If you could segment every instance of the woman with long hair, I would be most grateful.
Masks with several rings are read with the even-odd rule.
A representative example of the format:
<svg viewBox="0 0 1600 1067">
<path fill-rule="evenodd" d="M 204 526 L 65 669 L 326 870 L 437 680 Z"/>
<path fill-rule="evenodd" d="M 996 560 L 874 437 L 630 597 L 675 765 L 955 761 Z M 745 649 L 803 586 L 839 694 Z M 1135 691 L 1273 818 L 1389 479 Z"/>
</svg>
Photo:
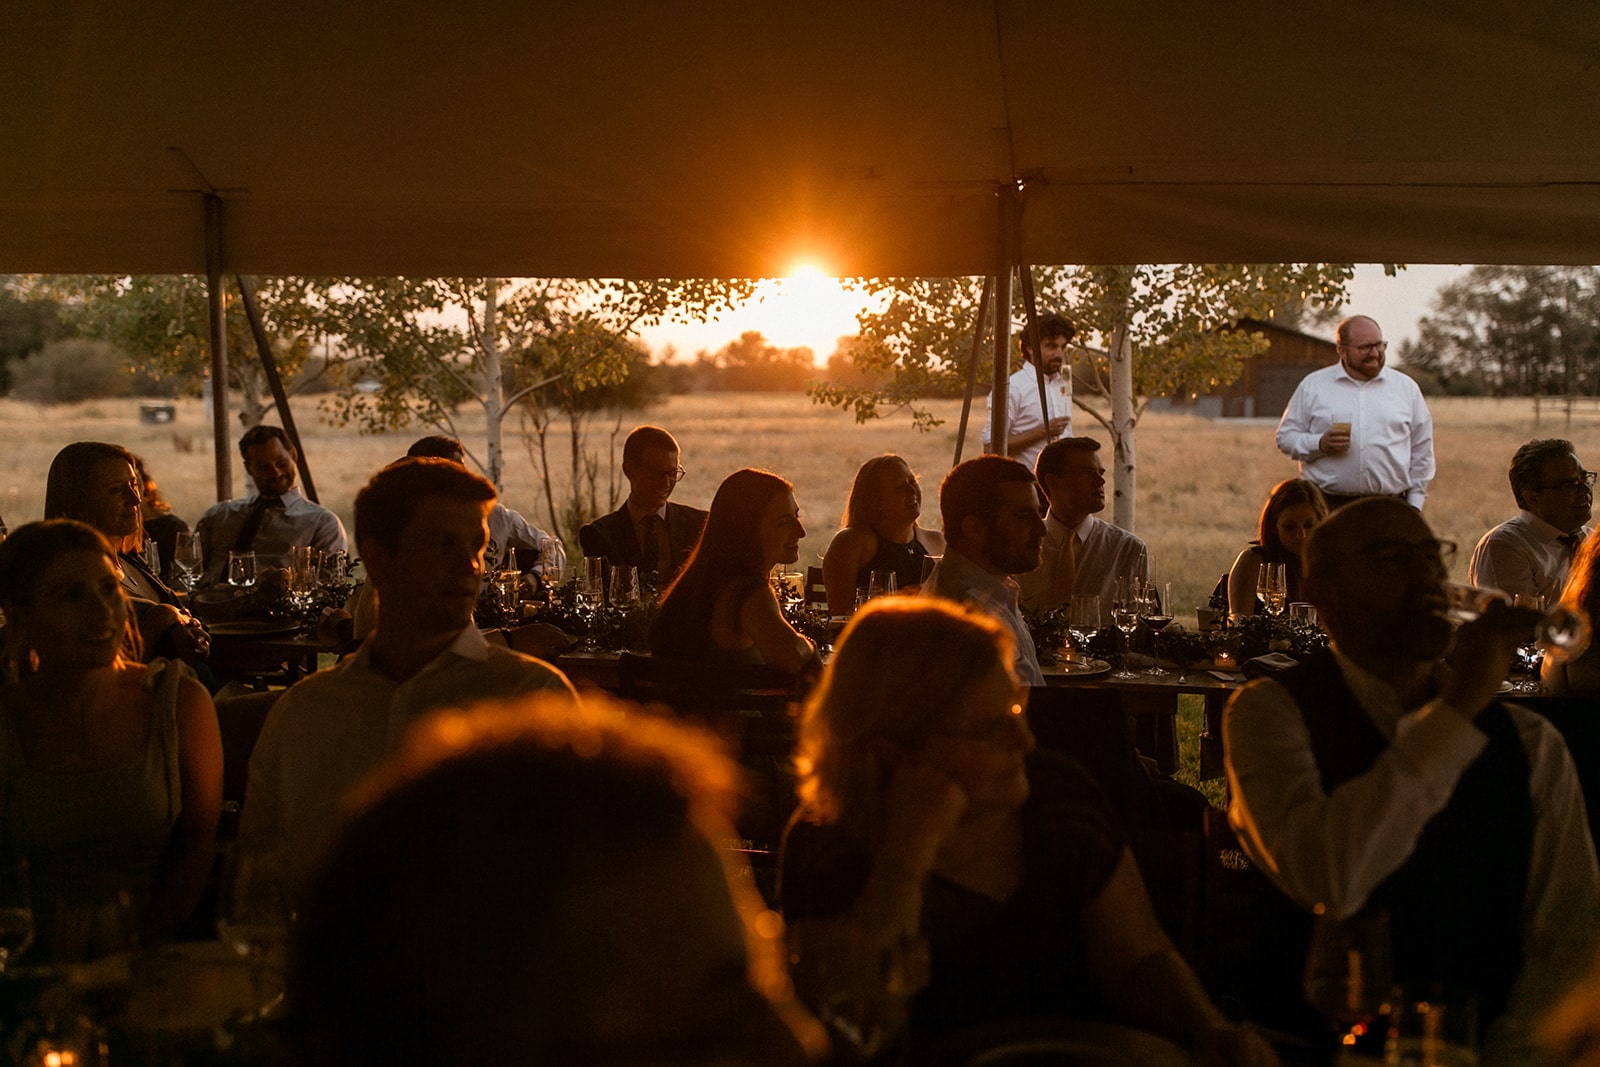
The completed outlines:
<svg viewBox="0 0 1600 1067">
<path fill-rule="evenodd" d="M 119 556 L 100 533 L 79 521 L 53 520 L 27 524 L 0 543 L 0 606 L 5 616 L 6 681 L 0 688 L 0 853 L 25 857 L 31 866 L 40 956 L 66 962 L 120 947 L 105 930 L 106 913 L 131 904 L 143 941 L 170 936 L 194 909 L 210 871 L 221 800 L 222 753 L 215 710 L 205 690 L 185 665 L 162 659 L 145 666 L 123 656 L 130 608 L 121 583 Z"/>
<path fill-rule="evenodd" d="M 1258 610 L 1257 591 L 1261 565 L 1265 563 L 1285 565 L 1288 603 L 1300 600 L 1301 551 L 1311 530 L 1327 516 L 1329 509 L 1321 491 L 1308 480 L 1296 478 L 1283 481 L 1274 487 L 1259 517 L 1257 538 L 1240 553 L 1228 574 L 1227 583 L 1229 611 L 1236 615 L 1252 615 Z"/>
<path fill-rule="evenodd" d="M 1572 660 L 1566 661 L 1547 655 L 1541 666 L 1541 680 L 1545 689 L 1553 695 L 1600 697 L 1600 635 L 1592 635 L 1587 647 Z M 1560 599 L 1561 606 L 1587 613 L 1592 625 L 1600 619 L 1600 537 L 1591 532 L 1576 550 Z"/>
<path fill-rule="evenodd" d="M 209 637 L 202 624 L 185 610 L 176 596 L 149 567 L 143 557 L 142 492 L 136 457 L 122 446 L 100 442 L 76 442 L 63 447 L 54 458 L 48 473 L 45 500 L 45 519 L 72 519 L 89 525 L 105 536 L 119 555 L 122 582 L 133 602 L 134 619 L 146 656 L 178 656 L 192 661 L 209 655 Z"/>
<path fill-rule="evenodd" d="M 918 526 L 922 497 L 917 477 L 902 457 L 889 453 L 868 460 L 856 471 L 839 529 L 824 555 L 823 573 L 830 614 L 847 616 L 854 610 L 856 590 L 866 586 L 873 570 L 894 570 L 899 590 L 916 588 L 921 585 L 924 561 L 929 555 L 940 556 L 944 550 L 944 535 Z"/>
<path fill-rule="evenodd" d="M 797 761 L 801 805 L 784 840 L 779 896 L 796 938 L 800 989 L 838 1033 L 860 1032 L 863 1019 L 908 1021 L 912 1050 L 958 1030 L 1004 1020 L 1110 1019 L 1163 1034 L 1196 1050 L 1204 1063 L 1273 1063 L 1269 1048 L 1236 1028 L 1215 1008 L 1156 920 L 1137 868 L 1103 794 L 1082 768 L 1056 753 L 1036 751 L 1024 714 L 1027 692 L 1011 673 L 1011 636 L 997 621 L 951 603 L 918 597 L 874 600 L 854 617 L 802 714 Z M 883 979 L 890 972 L 911 999 L 898 1005 Z"/>
<path fill-rule="evenodd" d="M 788 624 L 767 578 L 772 567 L 797 561 L 798 546 L 805 533 L 790 483 L 772 473 L 746 468 L 729 475 L 717 489 L 701 536 L 679 575 L 665 593 L 652 622 L 648 641 L 653 653 L 672 657 L 765 664 L 797 673 L 815 660 L 815 647 Z"/>
</svg>

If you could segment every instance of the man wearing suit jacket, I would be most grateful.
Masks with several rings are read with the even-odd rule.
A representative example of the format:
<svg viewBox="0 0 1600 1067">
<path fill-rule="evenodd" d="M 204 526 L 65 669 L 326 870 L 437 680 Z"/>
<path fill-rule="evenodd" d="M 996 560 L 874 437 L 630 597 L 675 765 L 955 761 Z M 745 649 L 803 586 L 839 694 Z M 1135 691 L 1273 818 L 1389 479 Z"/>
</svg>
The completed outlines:
<svg viewBox="0 0 1600 1067">
<path fill-rule="evenodd" d="M 667 584 L 697 543 L 708 512 L 668 501 L 685 472 L 679 464 L 678 442 L 664 429 L 647 425 L 633 429 L 623 447 L 623 472 L 630 485 L 630 493 L 622 507 L 583 526 L 578 533 L 584 556 L 604 556 L 610 563 L 636 566 L 647 581 L 652 574 L 658 587 Z"/>
</svg>

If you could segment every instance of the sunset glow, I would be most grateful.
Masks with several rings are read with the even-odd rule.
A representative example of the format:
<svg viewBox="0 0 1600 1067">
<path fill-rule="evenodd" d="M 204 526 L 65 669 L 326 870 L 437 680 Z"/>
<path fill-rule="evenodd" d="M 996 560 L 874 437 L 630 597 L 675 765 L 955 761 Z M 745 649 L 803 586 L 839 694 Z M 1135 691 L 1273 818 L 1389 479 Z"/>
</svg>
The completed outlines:
<svg viewBox="0 0 1600 1067">
<path fill-rule="evenodd" d="M 858 333 L 857 314 L 868 302 L 861 294 L 846 290 L 837 278 L 829 276 L 823 267 L 811 262 L 796 263 L 786 278 L 760 280 L 750 300 L 739 309 L 707 324 L 671 324 L 645 331 L 644 341 L 654 348 L 671 343 L 675 348 L 679 359 L 690 359 L 698 350 L 716 351 L 748 330 L 760 331 L 769 343 L 779 348 L 810 347 L 818 365 L 824 365 L 837 346 L 838 338 Z"/>
</svg>

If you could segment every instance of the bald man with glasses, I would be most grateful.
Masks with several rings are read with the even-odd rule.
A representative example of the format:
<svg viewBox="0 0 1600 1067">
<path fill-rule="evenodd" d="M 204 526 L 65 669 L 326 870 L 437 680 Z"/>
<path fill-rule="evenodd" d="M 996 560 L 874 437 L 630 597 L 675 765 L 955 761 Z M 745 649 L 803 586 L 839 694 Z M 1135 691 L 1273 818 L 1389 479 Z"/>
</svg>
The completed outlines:
<svg viewBox="0 0 1600 1067">
<path fill-rule="evenodd" d="M 1334 920 L 1391 917 L 1393 979 L 1411 989 L 1441 988 L 1446 997 L 1475 998 L 1484 1039 L 1483 1063 L 1532 1063 L 1531 1027 L 1557 992 L 1586 967 L 1600 924 L 1600 878 L 1578 779 L 1562 738 L 1544 717 L 1498 698 L 1513 648 L 1532 636 L 1536 611 L 1495 604 L 1477 619 L 1452 628 L 1443 587 L 1455 545 L 1437 540 L 1420 514 L 1397 500 L 1378 498 L 1351 503 L 1315 527 L 1305 548 L 1302 588 L 1332 640 L 1332 649 L 1236 692 L 1225 711 L 1224 732 L 1230 796 L 1229 821 L 1255 865 L 1301 910 L 1298 933 L 1282 930 L 1277 941 L 1290 989 L 1297 985 L 1303 959 L 1287 958 L 1288 945 L 1306 946 L 1313 912 Z"/>
<path fill-rule="evenodd" d="M 1386 363 L 1387 343 L 1378 324 L 1367 316 L 1354 316 L 1341 321 L 1335 330 L 1339 362 L 1313 372 L 1301 381 L 1284 412 L 1275 436 L 1279 450 L 1300 464 L 1301 476 L 1317 485 L 1333 509 L 1368 495 L 1396 497 L 1421 511 L 1435 470 L 1432 418 L 1416 381 Z"/>
</svg>

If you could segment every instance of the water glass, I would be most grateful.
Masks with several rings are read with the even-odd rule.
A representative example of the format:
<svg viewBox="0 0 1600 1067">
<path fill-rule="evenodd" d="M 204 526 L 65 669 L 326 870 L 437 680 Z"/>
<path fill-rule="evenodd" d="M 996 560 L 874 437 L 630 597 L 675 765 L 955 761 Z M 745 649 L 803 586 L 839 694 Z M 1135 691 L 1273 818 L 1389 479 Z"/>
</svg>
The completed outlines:
<svg viewBox="0 0 1600 1067">
<path fill-rule="evenodd" d="M 1100 629 L 1100 599 L 1098 594 L 1072 594 L 1070 602 L 1068 619 L 1070 641 L 1068 647 L 1069 659 L 1089 661 L 1089 653 L 1089 636 Z"/>
<path fill-rule="evenodd" d="M 1414 996 L 1407 992 L 1395 1005 L 1385 1047 L 1385 1063 L 1399 1067 L 1477 1067 L 1479 1062 L 1477 1012 L 1475 1003 L 1470 996 L 1448 997 L 1436 990 L 1434 995 Z"/>
<path fill-rule="evenodd" d="M 256 580 L 256 557 L 254 551 L 230 551 L 228 559 L 227 579 L 230 585 L 240 589 L 252 588 Z"/>
<path fill-rule="evenodd" d="M 871 570 L 867 589 L 869 599 L 892 594 L 897 591 L 897 576 L 895 571 L 891 569 Z"/>
<path fill-rule="evenodd" d="M 310 546 L 292 546 L 290 551 L 289 588 L 291 602 L 297 610 L 306 611 L 313 605 L 320 586 L 321 554 L 317 548 Z"/>
<path fill-rule="evenodd" d="M 1318 625 L 1318 617 L 1316 607 L 1308 602 L 1296 602 L 1289 605 L 1290 622 L 1295 626 L 1314 627 Z"/>
</svg>

